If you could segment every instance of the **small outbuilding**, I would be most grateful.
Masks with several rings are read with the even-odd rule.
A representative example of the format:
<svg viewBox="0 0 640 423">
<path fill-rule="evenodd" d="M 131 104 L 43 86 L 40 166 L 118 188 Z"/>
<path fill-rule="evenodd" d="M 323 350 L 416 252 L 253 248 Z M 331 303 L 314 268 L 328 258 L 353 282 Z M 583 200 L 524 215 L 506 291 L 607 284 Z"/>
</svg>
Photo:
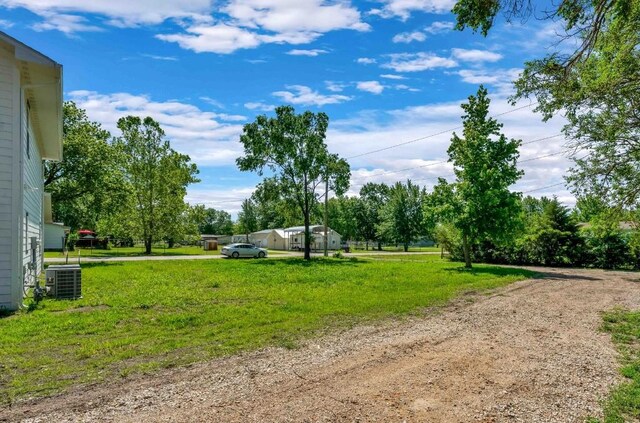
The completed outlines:
<svg viewBox="0 0 640 423">
<path fill-rule="evenodd" d="M 258 247 L 271 249 L 274 250 L 287 250 L 287 244 L 284 229 L 267 229 L 260 231 L 254 232 L 249 235 L 249 241 L 254 244 Z"/>
</svg>

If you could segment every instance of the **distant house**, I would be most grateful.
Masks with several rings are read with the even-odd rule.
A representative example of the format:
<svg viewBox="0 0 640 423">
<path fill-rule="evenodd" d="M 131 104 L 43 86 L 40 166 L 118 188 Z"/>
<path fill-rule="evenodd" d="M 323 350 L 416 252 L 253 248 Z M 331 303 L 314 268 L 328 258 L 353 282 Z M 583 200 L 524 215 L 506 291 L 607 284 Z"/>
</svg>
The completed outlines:
<svg viewBox="0 0 640 423">
<path fill-rule="evenodd" d="M 305 239 L 304 226 L 299 226 L 283 229 L 287 243 L 287 250 L 303 250 L 305 245 L 304 237 Z M 324 250 L 324 225 L 311 225 L 309 229 L 312 237 L 311 242 L 311 250 Z M 327 228 L 328 246 L 329 250 L 339 249 L 341 244 L 341 235 L 330 228 Z"/>
<path fill-rule="evenodd" d="M 249 234 L 249 241 L 259 247 L 271 249 L 276 250 L 286 250 L 287 246 L 285 233 L 283 229 L 267 229 L 265 230 L 259 231 Z"/>
<path fill-rule="evenodd" d="M 53 222 L 52 215 L 51 200 L 51 196 L 49 193 L 45 193 L 44 200 L 44 250 L 58 251 L 63 250 L 71 227 L 66 226 L 62 223 Z"/>
<path fill-rule="evenodd" d="M 43 160 L 62 160 L 62 66 L 44 55 L 0 31 L 0 280 L 0 308 L 15 310 L 22 304 L 25 285 L 34 284 L 43 269 L 43 250 L 44 226 L 43 205 L 44 201 L 43 170 Z"/>
</svg>

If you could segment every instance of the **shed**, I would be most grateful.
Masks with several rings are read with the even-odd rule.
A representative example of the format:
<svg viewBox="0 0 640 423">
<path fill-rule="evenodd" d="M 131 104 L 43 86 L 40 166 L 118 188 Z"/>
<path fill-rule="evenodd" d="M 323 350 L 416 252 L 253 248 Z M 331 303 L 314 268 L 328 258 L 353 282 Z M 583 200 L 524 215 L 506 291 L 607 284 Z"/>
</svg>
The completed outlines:
<svg viewBox="0 0 640 423">
<path fill-rule="evenodd" d="M 271 249 L 276 250 L 287 250 L 287 245 L 286 238 L 284 229 L 268 229 L 260 231 L 254 232 L 249 235 L 249 240 L 254 244 L 259 247 Z"/>
</svg>

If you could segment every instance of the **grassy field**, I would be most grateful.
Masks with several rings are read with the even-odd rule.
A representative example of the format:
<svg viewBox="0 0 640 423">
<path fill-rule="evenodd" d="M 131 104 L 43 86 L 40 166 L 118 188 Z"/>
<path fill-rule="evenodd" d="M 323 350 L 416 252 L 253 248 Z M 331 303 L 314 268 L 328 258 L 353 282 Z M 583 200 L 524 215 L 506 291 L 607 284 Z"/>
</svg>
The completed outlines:
<svg viewBox="0 0 640 423">
<path fill-rule="evenodd" d="M 442 250 L 438 247 L 410 247 L 408 252 L 439 252 Z M 350 253 L 362 253 L 379 252 L 377 248 L 373 248 L 370 246 L 369 250 L 364 250 L 364 245 L 362 247 L 363 249 L 358 249 L 352 248 Z M 403 248 L 401 247 L 387 246 L 382 247 L 382 251 L 391 252 L 404 252 Z"/>
<path fill-rule="evenodd" d="M 82 257 L 132 257 L 145 255 L 143 246 L 138 246 L 134 247 L 113 247 L 109 249 L 97 249 L 79 248 L 74 251 L 69 252 L 69 259 L 77 259 L 78 255 Z M 195 246 L 183 246 L 172 248 L 153 247 L 151 256 L 170 256 L 193 255 L 219 255 L 221 247 L 216 251 L 205 251 L 203 248 Z M 65 258 L 63 252 L 48 251 L 44 253 L 45 258 Z M 269 254 L 281 254 L 284 252 L 269 250 Z"/>
<path fill-rule="evenodd" d="M 621 423 L 640 420 L 640 311 L 616 310 L 604 315 L 604 329 L 611 334 L 613 340 L 621 354 L 622 364 L 621 372 L 627 381 L 613 389 L 605 403 L 603 423 Z M 591 422 L 598 422 L 598 420 L 591 420 Z"/>
<path fill-rule="evenodd" d="M 492 289 L 531 276 L 531 271 L 476 265 L 473 271 L 464 271 L 458 265 L 432 256 L 419 261 L 393 261 L 353 259 L 314 259 L 309 263 L 297 258 L 274 260 L 233 260 L 99 263 L 83 265 L 83 298 L 76 301 L 43 300 L 33 312 L 20 312 L 0 319 L 0 403 L 6 404 L 21 398 L 47 395 L 73 385 L 122 377 L 272 345 L 294 348 L 299 340 L 368 320 L 418 313 L 427 307 L 440 305 L 465 292 Z"/>
</svg>

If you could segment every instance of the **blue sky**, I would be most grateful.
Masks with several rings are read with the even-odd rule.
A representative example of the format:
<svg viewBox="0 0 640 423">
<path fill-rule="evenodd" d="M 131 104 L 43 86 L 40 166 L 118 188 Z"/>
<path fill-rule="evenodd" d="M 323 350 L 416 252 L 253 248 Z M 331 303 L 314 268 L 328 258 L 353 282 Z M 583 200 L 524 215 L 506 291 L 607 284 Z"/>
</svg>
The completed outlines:
<svg viewBox="0 0 640 423">
<path fill-rule="evenodd" d="M 526 62 L 557 48 L 554 39 L 559 27 L 554 23 L 532 19 L 526 23 L 508 23 L 500 18 L 489 37 L 452 30 L 455 17 L 449 12 L 454 2 L 449 0 L 326 1 L 322 0 L 230 0 L 215 2 L 207 0 L 88 0 L 0 0 L 0 29 L 63 64 L 65 98 L 75 101 L 116 136 L 115 121 L 126 114 L 155 117 L 163 126 L 174 148 L 189 155 L 200 166 L 202 182 L 190 187 L 187 200 L 236 213 L 243 198 L 249 197 L 260 177 L 237 171 L 233 161 L 242 153 L 238 140 L 243 124 L 281 104 L 291 104 L 298 110 L 326 111 L 331 120 L 327 141 L 331 150 L 349 159 L 352 167 L 352 195 L 366 182 L 392 182 L 409 178 L 429 188 L 439 176 L 451 175 L 451 165 L 444 163 L 452 129 L 460 126 L 461 104 L 482 83 L 488 87 L 493 100 L 492 112 L 500 115 L 507 136 L 533 142 L 522 146 L 521 155 L 525 178 L 513 188 L 537 196 L 555 194 L 568 205 L 575 201 L 560 183 L 571 161 L 562 153 L 565 140 L 559 134 L 563 122 L 561 116 L 543 124 L 525 100 L 514 107 L 505 100 L 512 91 L 511 83 Z M 388 147 L 420 138 L 425 138 L 393 149 Z M 538 15 L 545 10 L 538 4 Z"/>
</svg>

